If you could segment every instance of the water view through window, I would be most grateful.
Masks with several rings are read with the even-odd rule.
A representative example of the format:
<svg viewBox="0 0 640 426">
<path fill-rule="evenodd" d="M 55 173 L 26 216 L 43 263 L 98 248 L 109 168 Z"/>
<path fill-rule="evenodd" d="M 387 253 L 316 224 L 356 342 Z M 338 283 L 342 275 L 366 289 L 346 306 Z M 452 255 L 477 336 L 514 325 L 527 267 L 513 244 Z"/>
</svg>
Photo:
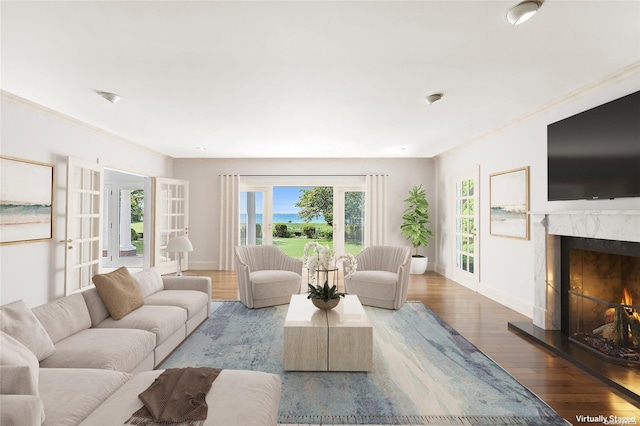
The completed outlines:
<svg viewBox="0 0 640 426">
<path fill-rule="evenodd" d="M 357 254 L 363 249 L 364 204 L 364 192 L 339 192 L 335 195 L 333 187 L 314 186 L 275 186 L 271 188 L 272 200 L 267 199 L 269 191 L 242 191 L 240 198 L 240 222 L 241 244 L 246 245 L 273 244 L 292 257 L 302 258 L 305 244 L 312 241 L 334 248 L 334 229 L 341 230 L 339 245 L 342 251 Z M 334 215 L 334 196 L 339 194 L 345 197 L 337 202 L 344 210 Z M 265 211 L 271 213 L 271 220 L 264 220 Z M 334 217 L 340 222 L 334 221 Z M 268 238 L 265 232 L 269 233 Z"/>
</svg>

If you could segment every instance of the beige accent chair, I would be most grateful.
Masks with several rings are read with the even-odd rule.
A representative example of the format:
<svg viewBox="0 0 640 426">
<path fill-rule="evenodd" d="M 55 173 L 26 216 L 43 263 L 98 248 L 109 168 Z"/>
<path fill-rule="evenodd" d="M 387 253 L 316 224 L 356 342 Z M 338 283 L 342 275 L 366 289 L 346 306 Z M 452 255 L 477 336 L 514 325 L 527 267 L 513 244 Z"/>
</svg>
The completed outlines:
<svg viewBox="0 0 640 426">
<path fill-rule="evenodd" d="M 409 247 L 383 246 L 369 246 L 356 256 L 357 264 L 357 271 L 350 277 L 346 277 L 347 260 L 343 264 L 345 271 L 345 289 L 347 293 L 357 295 L 362 304 L 389 309 L 400 309 L 406 301 L 407 296 L 411 256 Z"/>
<path fill-rule="evenodd" d="M 291 294 L 299 294 L 301 289 L 303 262 L 287 255 L 277 247 L 269 245 L 260 245 L 258 246 L 239 246 L 235 247 L 236 259 L 236 265 L 240 297 L 241 301 L 249 308 L 259 308 L 290 303 Z"/>
</svg>

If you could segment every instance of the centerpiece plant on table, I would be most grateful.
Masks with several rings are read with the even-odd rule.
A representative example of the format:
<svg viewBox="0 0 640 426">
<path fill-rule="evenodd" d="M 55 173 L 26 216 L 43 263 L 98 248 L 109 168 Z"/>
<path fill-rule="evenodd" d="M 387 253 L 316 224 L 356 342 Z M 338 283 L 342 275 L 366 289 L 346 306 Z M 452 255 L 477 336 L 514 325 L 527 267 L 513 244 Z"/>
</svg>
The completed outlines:
<svg viewBox="0 0 640 426">
<path fill-rule="evenodd" d="M 334 258 L 332 250 L 330 247 L 322 245 L 316 242 L 310 242 L 305 245 L 304 252 L 304 265 L 309 269 L 308 299 L 311 299 L 315 306 L 321 309 L 331 309 L 336 306 L 339 302 L 340 297 L 345 297 L 346 293 L 338 292 L 336 280 L 338 279 L 334 276 L 334 284 L 329 286 L 328 272 L 331 265 L 337 271 L 337 262 L 343 259 L 349 263 L 346 269 L 348 278 L 357 270 L 357 262 L 354 256 L 350 254 L 345 254 Z M 319 284 L 321 272 L 325 274 L 324 279 L 324 284 Z"/>
</svg>

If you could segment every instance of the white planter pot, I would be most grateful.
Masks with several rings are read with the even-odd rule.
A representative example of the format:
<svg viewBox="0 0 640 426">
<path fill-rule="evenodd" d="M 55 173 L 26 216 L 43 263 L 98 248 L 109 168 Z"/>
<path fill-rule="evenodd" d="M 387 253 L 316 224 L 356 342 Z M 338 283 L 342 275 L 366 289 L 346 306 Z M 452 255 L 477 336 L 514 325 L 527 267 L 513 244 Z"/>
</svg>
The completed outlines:
<svg viewBox="0 0 640 426">
<path fill-rule="evenodd" d="M 422 275 L 426 272 L 428 264 L 428 257 L 424 256 L 426 257 L 412 257 L 411 262 L 410 270 L 410 274 Z"/>
</svg>

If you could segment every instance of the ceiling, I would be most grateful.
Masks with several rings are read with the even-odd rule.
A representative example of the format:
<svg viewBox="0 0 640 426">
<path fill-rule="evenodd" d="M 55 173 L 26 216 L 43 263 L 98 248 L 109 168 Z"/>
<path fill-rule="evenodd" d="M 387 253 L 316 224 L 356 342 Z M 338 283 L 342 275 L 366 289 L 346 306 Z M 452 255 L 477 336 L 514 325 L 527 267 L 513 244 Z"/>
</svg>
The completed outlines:
<svg viewBox="0 0 640 426">
<path fill-rule="evenodd" d="M 544 108 L 568 95 L 640 60 L 640 1 L 572 1 L 546 0 L 534 19 L 515 27 L 506 22 L 505 12 L 518 1 L 282 1 L 193 1 L 77 1 L 1 1 L 1 89 L 170 156 L 180 158 L 431 157 L 481 137 Z M 118 93 L 123 99 L 114 105 L 96 95 L 95 90 Z M 441 101 L 428 106 L 424 97 L 439 92 L 445 94 Z"/>
</svg>

